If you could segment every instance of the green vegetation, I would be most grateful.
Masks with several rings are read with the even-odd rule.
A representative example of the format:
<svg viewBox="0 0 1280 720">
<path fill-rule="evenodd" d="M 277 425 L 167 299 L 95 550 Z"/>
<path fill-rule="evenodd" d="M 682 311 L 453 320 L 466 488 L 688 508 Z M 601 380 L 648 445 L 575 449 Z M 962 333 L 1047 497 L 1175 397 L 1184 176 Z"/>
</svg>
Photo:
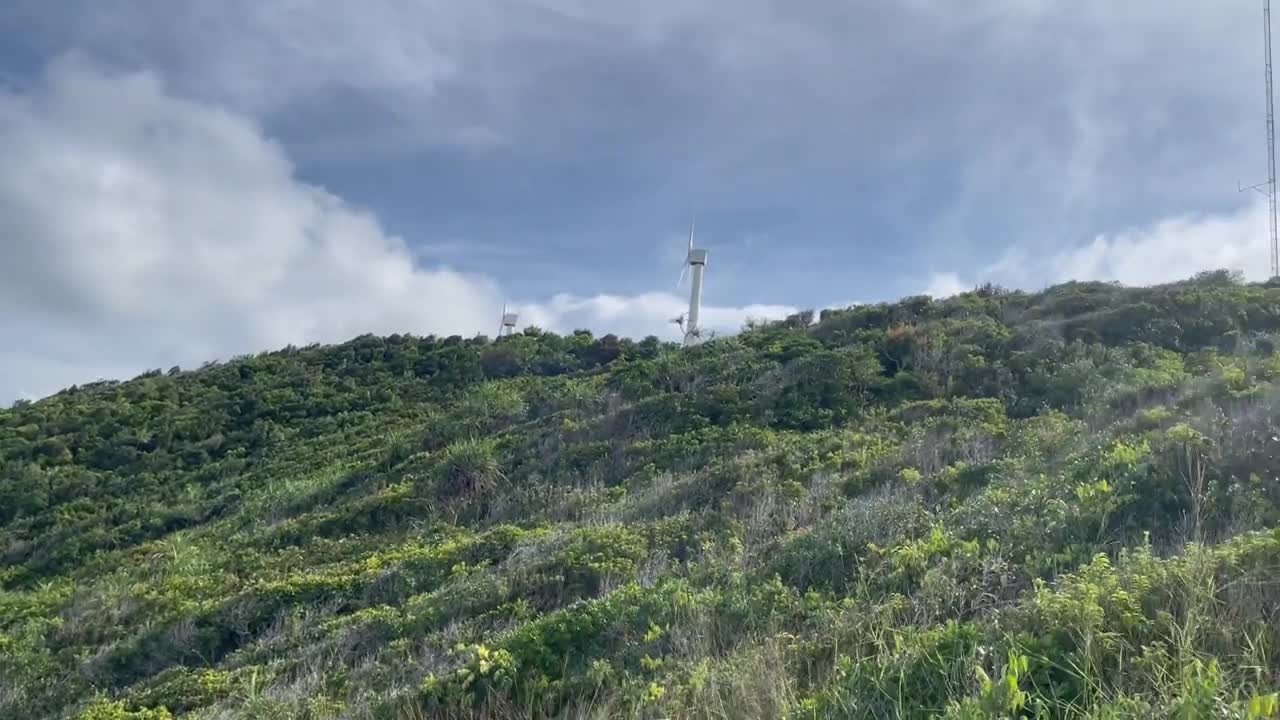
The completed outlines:
<svg viewBox="0 0 1280 720">
<path fill-rule="evenodd" d="M 78 388 L 0 411 L 0 717 L 99 720 L 187 718 L 877 718 L 1280 718 L 1280 287 L 1244 283 L 1220 271 L 1153 289 L 1076 282 L 1031 295 L 988 286 L 942 302 L 924 298 L 791 317 L 685 351 L 658 341 L 528 332 L 505 339 L 361 337 L 340 346 L 297 348 Z"/>
</svg>

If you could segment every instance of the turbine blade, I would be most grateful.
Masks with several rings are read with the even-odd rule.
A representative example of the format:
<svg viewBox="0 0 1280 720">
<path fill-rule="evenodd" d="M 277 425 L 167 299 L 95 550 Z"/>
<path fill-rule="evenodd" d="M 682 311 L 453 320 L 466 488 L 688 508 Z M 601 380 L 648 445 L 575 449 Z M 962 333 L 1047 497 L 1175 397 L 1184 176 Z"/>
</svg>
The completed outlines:
<svg viewBox="0 0 1280 720">
<path fill-rule="evenodd" d="M 696 217 L 690 221 L 691 223 L 688 240 L 688 249 L 691 253 L 694 247 L 694 230 L 696 222 Z"/>
<path fill-rule="evenodd" d="M 677 289 L 681 286 L 685 277 L 688 266 L 687 261 L 682 267 L 679 277 L 676 284 Z"/>
</svg>

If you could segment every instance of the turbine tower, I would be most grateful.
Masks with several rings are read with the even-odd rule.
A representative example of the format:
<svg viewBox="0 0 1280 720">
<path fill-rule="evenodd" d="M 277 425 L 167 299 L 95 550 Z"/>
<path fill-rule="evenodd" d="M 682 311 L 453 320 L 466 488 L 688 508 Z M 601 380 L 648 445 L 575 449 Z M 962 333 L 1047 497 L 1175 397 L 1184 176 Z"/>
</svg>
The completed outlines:
<svg viewBox="0 0 1280 720">
<path fill-rule="evenodd" d="M 676 320 L 684 332 L 683 345 L 687 347 L 697 343 L 703 334 L 699 322 L 703 281 L 708 255 L 707 249 L 694 248 L 694 222 L 691 222 L 687 254 L 677 286 L 682 282 L 687 270 L 690 278 L 690 292 L 689 307 L 687 313 Z"/>
<path fill-rule="evenodd" d="M 498 333 L 499 337 L 505 337 L 514 334 L 515 327 L 518 321 L 518 314 L 513 312 L 509 312 L 506 304 L 504 302 L 503 312 L 501 318 L 500 328 Z"/>
</svg>

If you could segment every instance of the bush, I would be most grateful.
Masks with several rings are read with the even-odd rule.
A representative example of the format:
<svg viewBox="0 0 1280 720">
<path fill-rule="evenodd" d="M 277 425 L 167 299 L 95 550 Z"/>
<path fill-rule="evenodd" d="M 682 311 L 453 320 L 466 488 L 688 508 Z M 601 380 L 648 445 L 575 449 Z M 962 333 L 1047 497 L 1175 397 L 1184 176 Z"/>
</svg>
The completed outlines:
<svg viewBox="0 0 1280 720">
<path fill-rule="evenodd" d="M 471 440 L 451 445 L 439 454 L 433 496 L 454 523 L 465 517 L 483 516 L 500 486 L 506 479 L 499 466 L 493 444 L 485 441 Z"/>
</svg>

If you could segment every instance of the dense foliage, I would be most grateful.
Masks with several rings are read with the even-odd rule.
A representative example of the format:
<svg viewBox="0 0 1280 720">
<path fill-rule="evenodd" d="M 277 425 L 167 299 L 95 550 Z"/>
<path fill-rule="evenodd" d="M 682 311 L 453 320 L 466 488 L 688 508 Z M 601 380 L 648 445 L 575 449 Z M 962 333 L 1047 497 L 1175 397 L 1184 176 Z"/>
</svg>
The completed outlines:
<svg viewBox="0 0 1280 720">
<path fill-rule="evenodd" d="M 186 718 L 665 717 L 747 718 L 1280 717 L 1280 287 L 1244 283 L 1222 272 L 1152 289 L 1075 282 L 1032 294 L 987 287 L 940 302 L 926 297 L 792 317 L 685 350 L 657 341 L 528 332 L 507 338 L 361 337 L 339 346 L 297 348 L 78 388 L 0 411 L 0 717 L 99 720 Z"/>
</svg>

